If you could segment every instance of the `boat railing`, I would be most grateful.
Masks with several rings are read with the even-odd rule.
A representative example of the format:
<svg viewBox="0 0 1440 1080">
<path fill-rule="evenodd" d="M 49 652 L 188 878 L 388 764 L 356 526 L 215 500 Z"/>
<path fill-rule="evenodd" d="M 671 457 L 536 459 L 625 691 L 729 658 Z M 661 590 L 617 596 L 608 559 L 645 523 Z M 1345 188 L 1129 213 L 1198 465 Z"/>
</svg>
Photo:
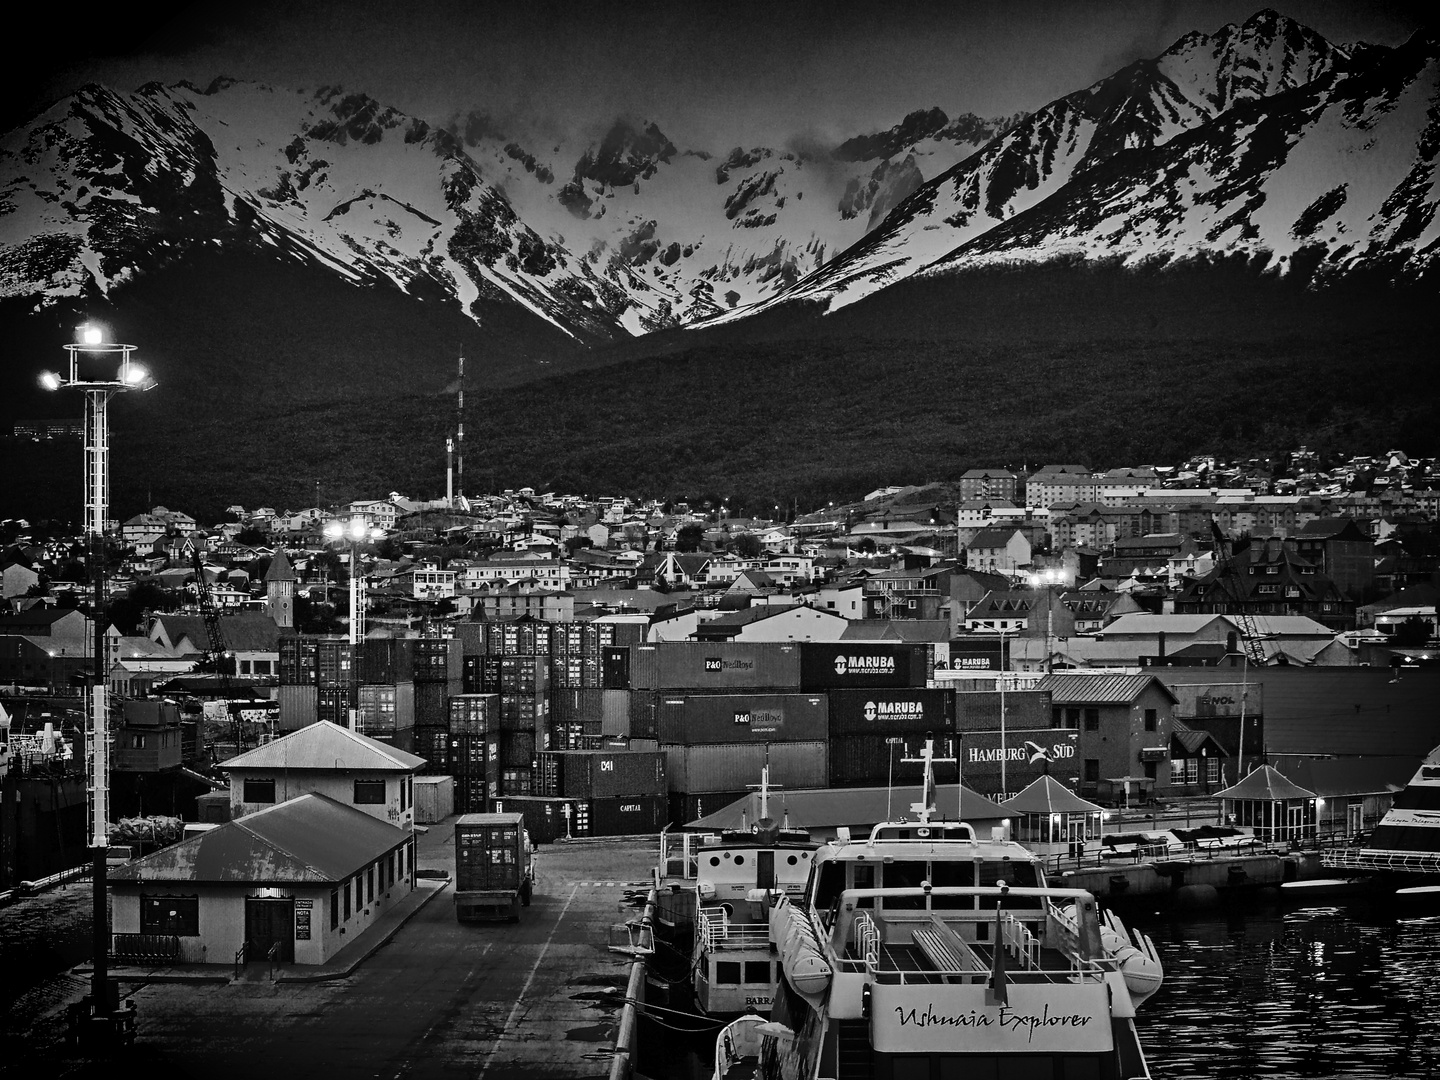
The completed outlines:
<svg viewBox="0 0 1440 1080">
<path fill-rule="evenodd" d="M 855 936 L 857 952 L 868 970 L 878 966 L 879 949 L 881 940 L 878 928 L 872 916 L 867 912 L 862 912 L 855 921 Z"/>
<path fill-rule="evenodd" d="M 769 928 L 767 923 L 746 923 L 732 922 L 727 910 L 723 907 L 701 908 L 697 914 L 697 930 L 703 950 L 712 951 L 722 948 L 766 947 L 769 941 Z"/>
<path fill-rule="evenodd" d="M 1038 970 L 1041 966 L 1041 943 L 1022 921 L 1007 913 L 1002 920 L 1001 929 L 1001 941 L 1009 950 L 1012 956 L 1027 969 Z"/>
<path fill-rule="evenodd" d="M 1440 872 L 1440 852 L 1422 852 L 1399 850 L 1371 849 L 1353 849 L 1322 856 L 1322 865 L 1329 869 L 1367 871 Z"/>
</svg>

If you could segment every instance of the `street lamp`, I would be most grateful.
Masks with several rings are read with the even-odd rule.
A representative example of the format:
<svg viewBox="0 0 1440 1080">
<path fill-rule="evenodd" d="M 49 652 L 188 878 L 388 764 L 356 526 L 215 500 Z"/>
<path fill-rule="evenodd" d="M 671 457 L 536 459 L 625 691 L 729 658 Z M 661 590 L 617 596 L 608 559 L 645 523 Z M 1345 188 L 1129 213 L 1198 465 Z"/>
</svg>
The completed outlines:
<svg viewBox="0 0 1440 1080">
<path fill-rule="evenodd" d="M 1053 657 L 1051 649 L 1053 602 L 1052 596 L 1055 585 L 1066 585 L 1068 578 L 1063 568 L 1051 567 L 1029 575 L 1028 582 L 1032 588 L 1043 591 L 1046 606 L 1045 617 L 1045 670 L 1047 674 L 1053 673 Z"/>
<path fill-rule="evenodd" d="M 351 730 L 359 730 L 358 686 L 358 646 L 363 637 L 363 582 L 357 570 L 359 545 L 363 542 L 376 539 L 384 533 L 377 528 L 371 528 L 364 517 L 353 516 L 345 522 L 333 518 L 323 528 L 324 535 L 333 542 L 346 542 L 349 547 L 349 640 L 352 670 L 349 689 L 350 697 L 348 710 Z"/>
<path fill-rule="evenodd" d="M 84 438 L 84 526 L 90 549 L 94 594 L 95 647 L 93 684 L 89 703 L 89 786 L 91 794 L 94 965 L 91 996 L 85 1003 L 106 1033 L 112 1032 L 119 1007 L 114 983 L 109 979 L 107 962 L 109 949 L 106 862 L 108 846 L 108 725 L 105 659 L 107 655 L 103 611 L 105 598 L 104 539 L 109 500 L 108 402 L 116 393 L 151 389 L 157 384 L 144 366 L 133 361 L 134 345 L 106 342 L 99 327 L 87 324 L 78 330 L 79 341 L 64 345 L 68 360 L 66 373 L 46 371 L 39 376 L 40 385 L 50 391 L 73 388 L 83 391 L 86 399 Z"/>
</svg>

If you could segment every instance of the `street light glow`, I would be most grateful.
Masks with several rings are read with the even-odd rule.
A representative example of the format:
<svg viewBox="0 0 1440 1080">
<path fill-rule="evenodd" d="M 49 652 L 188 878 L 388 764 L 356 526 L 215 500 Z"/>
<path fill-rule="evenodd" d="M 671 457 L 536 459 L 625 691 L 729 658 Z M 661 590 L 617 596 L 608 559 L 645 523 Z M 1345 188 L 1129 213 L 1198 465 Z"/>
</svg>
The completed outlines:
<svg viewBox="0 0 1440 1080">
<path fill-rule="evenodd" d="M 86 324 L 80 328 L 80 338 L 83 343 L 89 345 L 99 345 L 103 340 L 103 334 L 100 328 L 90 324 Z"/>
<path fill-rule="evenodd" d="M 44 388 L 51 391 L 58 390 L 62 384 L 61 378 L 57 373 L 50 371 L 43 371 L 39 377 L 39 383 Z"/>
<path fill-rule="evenodd" d="M 123 381 L 127 384 L 133 386 L 139 386 L 151 378 L 148 371 L 142 364 L 128 364 L 123 368 L 121 373 Z"/>
</svg>

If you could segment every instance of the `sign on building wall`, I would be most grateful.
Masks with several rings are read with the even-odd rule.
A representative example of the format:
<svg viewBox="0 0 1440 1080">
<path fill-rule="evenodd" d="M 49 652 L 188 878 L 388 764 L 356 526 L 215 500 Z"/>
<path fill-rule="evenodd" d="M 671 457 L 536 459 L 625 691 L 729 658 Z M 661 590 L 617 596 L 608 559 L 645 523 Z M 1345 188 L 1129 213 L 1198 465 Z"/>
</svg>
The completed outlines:
<svg viewBox="0 0 1440 1080">
<path fill-rule="evenodd" d="M 297 898 L 294 902 L 295 940 L 309 940 L 311 936 L 311 917 L 313 906 L 313 900 Z"/>
</svg>

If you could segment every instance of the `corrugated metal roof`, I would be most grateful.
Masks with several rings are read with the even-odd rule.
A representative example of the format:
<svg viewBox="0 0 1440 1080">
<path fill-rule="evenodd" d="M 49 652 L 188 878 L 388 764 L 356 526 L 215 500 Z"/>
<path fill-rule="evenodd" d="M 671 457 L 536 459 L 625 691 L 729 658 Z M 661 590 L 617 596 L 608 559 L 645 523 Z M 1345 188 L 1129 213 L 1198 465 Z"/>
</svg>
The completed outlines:
<svg viewBox="0 0 1440 1080">
<path fill-rule="evenodd" d="M 243 769 L 279 770 L 316 769 L 371 772 L 378 771 L 410 772 L 425 765 L 425 759 L 327 721 L 319 721 L 222 763 L 221 768 L 226 770 Z"/>
<path fill-rule="evenodd" d="M 1101 704 L 1130 703 L 1140 696 L 1152 683 L 1173 701 L 1178 701 L 1174 694 L 1154 675 L 1050 674 L 1041 679 L 1032 689 L 1038 692 L 1049 692 L 1055 705 L 1088 703 Z"/>
<path fill-rule="evenodd" d="M 1278 757 L 1275 763 L 1277 769 L 1298 784 L 1315 791 L 1318 796 L 1329 797 L 1399 792 L 1411 781 L 1420 765 L 1419 758 L 1408 756 L 1377 756 L 1369 757 L 1314 758 L 1298 757 L 1294 758 Z"/>
<path fill-rule="evenodd" d="M 918 787 L 889 789 L 884 786 L 836 789 L 791 790 L 779 795 L 771 792 L 769 807 L 771 817 L 785 826 L 802 829 L 826 829 L 842 826 L 867 829 L 877 823 L 911 816 L 908 809 L 919 793 Z M 963 788 L 963 803 L 959 802 L 958 785 L 936 785 L 936 802 L 940 815 L 948 818 L 959 807 L 962 819 L 969 822 L 1002 820 L 1007 814 L 999 804 L 967 788 Z M 747 828 L 758 820 L 760 801 L 759 793 L 752 793 L 709 815 L 689 823 L 687 827 L 720 830 Z"/>
<path fill-rule="evenodd" d="M 174 882 L 287 885 L 331 885 L 344 880 L 407 840 L 409 833 L 365 813 L 313 792 L 227 823 L 111 871 L 110 878 L 116 882 Z"/>
</svg>

